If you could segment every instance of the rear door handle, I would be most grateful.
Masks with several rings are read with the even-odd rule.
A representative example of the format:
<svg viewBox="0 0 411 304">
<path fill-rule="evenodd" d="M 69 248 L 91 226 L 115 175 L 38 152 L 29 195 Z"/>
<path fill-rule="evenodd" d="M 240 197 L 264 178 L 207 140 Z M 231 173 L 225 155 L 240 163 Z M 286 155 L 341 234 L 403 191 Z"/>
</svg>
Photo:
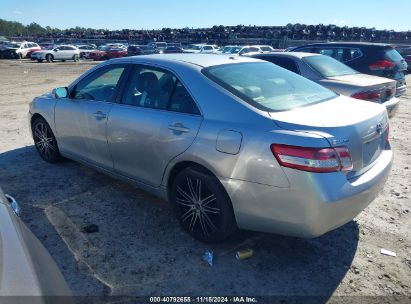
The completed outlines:
<svg viewBox="0 0 411 304">
<path fill-rule="evenodd" d="M 168 129 L 174 131 L 182 133 L 186 133 L 190 132 L 190 129 L 184 126 L 184 125 L 180 123 L 176 123 L 172 125 L 170 125 L 169 124 Z"/>
<path fill-rule="evenodd" d="M 102 120 L 107 118 L 107 115 L 101 111 L 98 111 L 93 114 L 96 119 L 98 120 Z"/>
</svg>

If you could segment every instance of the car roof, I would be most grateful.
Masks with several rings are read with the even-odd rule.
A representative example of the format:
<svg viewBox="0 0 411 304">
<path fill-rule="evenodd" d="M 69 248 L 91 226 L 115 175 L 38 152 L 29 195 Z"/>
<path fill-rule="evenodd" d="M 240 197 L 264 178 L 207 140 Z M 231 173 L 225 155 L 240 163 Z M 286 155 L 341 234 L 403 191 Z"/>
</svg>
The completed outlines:
<svg viewBox="0 0 411 304">
<path fill-rule="evenodd" d="M 259 62 L 258 59 L 236 56 L 228 56 L 213 54 L 192 54 L 188 53 L 186 54 L 162 54 L 148 55 L 127 57 L 123 58 L 115 59 L 110 60 L 110 62 L 119 62 L 124 61 L 133 60 L 137 63 L 143 60 L 149 63 L 169 64 L 182 63 L 188 63 L 196 66 L 203 67 L 217 66 L 218 65 L 239 63 L 248 62 Z"/>
</svg>

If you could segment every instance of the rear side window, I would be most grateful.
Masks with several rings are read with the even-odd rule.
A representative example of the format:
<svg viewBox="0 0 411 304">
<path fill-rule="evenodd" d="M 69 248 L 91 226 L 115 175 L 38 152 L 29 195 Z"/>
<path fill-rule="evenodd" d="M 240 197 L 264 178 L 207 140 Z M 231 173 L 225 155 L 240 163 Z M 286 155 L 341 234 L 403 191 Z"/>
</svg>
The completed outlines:
<svg viewBox="0 0 411 304">
<path fill-rule="evenodd" d="M 200 113 L 194 101 L 187 90 L 185 88 L 182 84 L 181 82 L 177 81 L 174 91 L 171 97 L 170 103 L 168 107 L 169 110 L 177 112 L 200 115 Z"/>
<path fill-rule="evenodd" d="M 289 71 L 267 62 L 253 62 L 251 63 L 243 63 L 219 65 L 203 69 L 203 73 L 212 80 L 233 94 L 259 109 L 267 111 L 283 111 L 305 106 L 337 97 L 335 93 L 309 80 Z"/>
</svg>

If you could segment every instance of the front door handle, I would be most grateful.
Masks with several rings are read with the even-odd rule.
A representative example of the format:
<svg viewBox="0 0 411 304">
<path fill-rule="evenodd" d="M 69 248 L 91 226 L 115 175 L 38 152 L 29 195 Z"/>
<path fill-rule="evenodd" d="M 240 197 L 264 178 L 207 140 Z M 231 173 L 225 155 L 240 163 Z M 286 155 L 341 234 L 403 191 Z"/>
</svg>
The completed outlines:
<svg viewBox="0 0 411 304">
<path fill-rule="evenodd" d="M 186 133 L 190 132 L 190 129 L 186 127 L 181 123 L 176 123 L 172 125 L 170 125 L 169 124 L 168 129 L 174 131 L 182 133 Z"/>
<path fill-rule="evenodd" d="M 107 118 L 107 115 L 101 111 L 98 111 L 93 114 L 96 119 L 98 120 L 102 120 Z"/>
</svg>

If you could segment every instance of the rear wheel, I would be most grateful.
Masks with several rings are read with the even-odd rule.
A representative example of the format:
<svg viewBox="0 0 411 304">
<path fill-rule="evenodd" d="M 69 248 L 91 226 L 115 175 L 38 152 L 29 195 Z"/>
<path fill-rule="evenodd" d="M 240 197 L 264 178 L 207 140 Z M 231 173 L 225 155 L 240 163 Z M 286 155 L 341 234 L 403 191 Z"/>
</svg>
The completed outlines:
<svg viewBox="0 0 411 304">
<path fill-rule="evenodd" d="M 37 59 L 38 62 L 41 63 L 43 62 L 43 59 Z"/>
<path fill-rule="evenodd" d="M 196 239 L 207 242 L 217 242 L 225 239 L 237 229 L 230 199 L 218 179 L 210 174 L 199 170 L 195 168 L 187 168 L 180 172 L 175 178 L 172 184 L 170 194 L 170 198 L 175 208 L 178 219 L 183 228 Z"/>
<path fill-rule="evenodd" d="M 37 151 L 43 160 L 50 163 L 54 163 L 60 161 L 61 157 L 55 137 L 50 127 L 46 121 L 42 118 L 37 118 L 32 125 L 32 129 L 33 137 L 36 148 Z"/>
<path fill-rule="evenodd" d="M 46 57 L 46 61 L 49 63 L 53 62 L 53 58 L 54 59 L 52 55 L 51 54 L 47 54 Z"/>
</svg>

